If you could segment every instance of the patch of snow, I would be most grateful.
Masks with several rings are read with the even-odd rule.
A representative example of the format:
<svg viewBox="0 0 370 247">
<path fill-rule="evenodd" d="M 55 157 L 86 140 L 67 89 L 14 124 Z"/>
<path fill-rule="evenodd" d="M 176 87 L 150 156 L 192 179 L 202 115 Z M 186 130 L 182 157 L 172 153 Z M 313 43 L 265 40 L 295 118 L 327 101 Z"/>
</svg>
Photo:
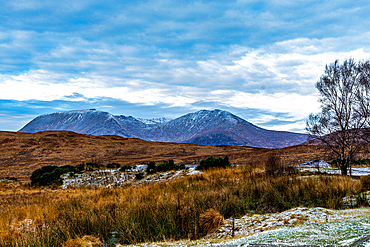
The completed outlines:
<svg viewBox="0 0 370 247">
<path fill-rule="evenodd" d="M 161 124 L 166 123 L 172 120 L 171 118 L 167 118 L 163 117 L 164 118 L 153 118 L 149 119 L 141 118 L 137 118 L 137 120 L 138 120 L 145 124 L 150 125 Z"/>
<path fill-rule="evenodd" d="M 133 169 L 131 170 L 133 171 L 141 171 L 146 169 L 147 167 L 147 165 L 141 164 L 142 165 L 138 165 Z"/>
<path fill-rule="evenodd" d="M 352 176 L 365 176 L 370 175 L 370 168 L 368 167 L 363 167 L 361 168 L 352 168 Z M 322 167 L 324 168 L 320 168 L 320 172 L 322 172 L 330 174 L 341 174 L 341 172 L 338 168 Z M 301 171 L 317 171 L 317 168 L 309 167 L 299 167 L 297 168 Z M 348 170 L 348 174 L 350 174 L 350 170 Z"/>
<path fill-rule="evenodd" d="M 170 242 L 144 243 L 134 246 L 252 246 L 258 244 L 264 245 L 305 246 L 337 246 L 348 245 L 368 235 L 370 230 L 370 226 L 365 227 L 361 223 L 370 223 L 370 209 L 331 210 L 322 208 L 307 208 L 299 207 L 278 214 L 256 215 L 247 215 L 235 220 L 239 225 L 235 224 L 238 232 L 243 231 L 240 227 L 244 229 L 245 233 L 232 238 L 231 234 L 218 238 L 221 230 L 212 236 L 207 236 L 209 238 L 192 241 L 185 240 Z M 290 225 L 282 219 L 290 218 L 298 218 L 300 221 Z M 257 229 L 262 225 L 269 225 L 271 228 Z M 283 227 L 278 224 L 271 224 L 273 221 L 278 222 L 284 222 Z M 231 226 L 229 218 L 227 223 L 224 227 Z M 370 247 L 367 241 L 365 246 Z M 249 227 L 247 223 L 252 223 Z M 327 215 L 330 219 L 326 220 Z M 250 230 L 245 231 L 246 227 Z M 269 222 L 270 224 L 264 224 Z"/>
<path fill-rule="evenodd" d="M 156 183 L 166 181 L 180 177 L 201 174 L 201 171 L 196 171 L 194 167 L 181 170 L 174 171 L 160 172 L 152 174 L 145 174 L 143 179 L 137 180 L 135 174 L 135 173 L 140 172 L 144 172 L 147 166 L 148 165 L 139 165 L 133 169 L 128 171 L 122 172 L 118 169 L 112 169 L 98 170 L 90 172 L 86 172 L 81 174 L 70 175 L 69 173 L 63 175 L 62 178 L 63 180 L 62 189 L 66 189 L 70 187 L 96 187 L 113 188 L 127 186 L 125 185 L 138 186 L 144 184 Z"/>
<path fill-rule="evenodd" d="M 321 168 L 329 168 L 330 166 L 330 164 L 324 161 L 320 160 L 313 160 L 306 162 L 295 166 L 298 167 L 309 167 L 318 168 L 316 167 Z"/>
</svg>

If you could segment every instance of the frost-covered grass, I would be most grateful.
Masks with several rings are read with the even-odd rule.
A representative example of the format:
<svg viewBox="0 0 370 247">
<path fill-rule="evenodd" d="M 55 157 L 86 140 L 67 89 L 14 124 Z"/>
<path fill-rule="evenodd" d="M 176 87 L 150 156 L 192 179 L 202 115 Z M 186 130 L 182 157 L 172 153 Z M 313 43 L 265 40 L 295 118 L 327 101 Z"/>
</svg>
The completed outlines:
<svg viewBox="0 0 370 247">
<path fill-rule="evenodd" d="M 238 241 L 233 241 L 231 242 L 245 245 L 255 243 L 273 244 L 296 245 L 313 245 L 317 246 L 340 245 L 347 246 L 370 234 L 370 222 L 369 211 L 367 216 L 358 216 L 354 218 L 349 218 L 340 221 L 308 224 L 304 224 L 297 226 L 285 226 L 280 228 L 259 233 Z"/>
<path fill-rule="evenodd" d="M 357 168 L 352 168 L 352 176 L 366 176 L 370 175 L 370 167 L 355 167 Z M 322 167 L 321 169 L 320 167 L 319 171 L 323 173 L 334 174 L 341 174 L 341 173 L 340 169 L 336 168 L 328 167 Z M 316 168 L 310 167 L 312 168 L 299 168 L 300 171 L 308 171 L 317 172 L 318 170 L 317 168 Z M 350 174 L 350 172 L 348 169 L 348 174 Z"/>
<path fill-rule="evenodd" d="M 238 231 L 233 239 L 230 235 L 224 236 L 218 232 L 211 238 L 194 241 L 160 242 L 156 243 L 146 243 L 134 246 L 223 246 L 227 245 L 246 246 L 250 244 L 296 245 L 309 246 L 348 246 L 365 237 L 370 235 L 370 208 L 343 210 L 329 210 L 321 208 L 296 208 L 279 214 L 246 216 L 240 219 L 236 225 Z M 282 217 L 304 219 L 298 223 L 290 224 L 287 221 L 286 224 L 270 224 L 268 223 L 280 221 Z M 370 239 L 360 246 L 370 247 Z M 247 219 L 254 221 L 259 223 L 253 225 L 249 225 Z M 262 229 L 261 225 L 266 225 Z M 327 216 L 330 216 L 329 220 Z"/>
<path fill-rule="evenodd" d="M 248 215 L 242 217 L 238 219 L 228 219 L 226 225 L 222 227 L 217 233 L 211 237 L 216 238 L 226 237 L 231 236 L 233 220 L 234 222 L 234 235 L 237 237 L 241 237 L 264 231 L 283 226 L 293 226 L 301 224 L 310 224 L 336 221 L 345 219 L 360 215 L 362 211 L 359 212 L 355 210 L 347 211 L 337 211 L 318 207 L 314 208 L 297 207 L 277 214 L 266 214 L 262 215 L 256 214 L 248 216 Z"/>
<path fill-rule="evenodd" d="M 160 172 L 153 174 L 145 174 L 144 178 L 139 180 L 135 178 L 135 172 L 144 172 L 146 168 L 146 165 L 138 165 L 133 169 L 129 171 L 122 172 L 118 169 L 108 169 L 91 171 L 87 171 L 81 174 L 73 174 L 75 175 L 65 174 L 62 176 L 63 180 L 62 188 L 64 189 L 77 187 L 98 188 L 117 188 L 127 186 L 133 186 L 149 184 L 172 180 L 191 175 L 200 174 L 202 173 L 195 170 L 195 167 L 187 167 L 187 169 L 179 170 L 173 170 L 165 172 Z"/>
</svg>

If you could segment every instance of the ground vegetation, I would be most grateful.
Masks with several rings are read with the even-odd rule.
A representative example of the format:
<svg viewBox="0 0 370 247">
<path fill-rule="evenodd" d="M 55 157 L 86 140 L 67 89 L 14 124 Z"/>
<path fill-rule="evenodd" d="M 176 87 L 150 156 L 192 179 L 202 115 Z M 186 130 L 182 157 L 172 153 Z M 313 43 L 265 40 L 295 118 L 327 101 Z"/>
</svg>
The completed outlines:
<svg viewBox="0 0 370 247">
<path fill-rule="evenodd" d="M 279 212 L 299 206 L 314 207 L 318 206 L 335 209 L 346 208 L 342 198 L 358 193 L 366 182 L 348 177 L 325 175 L 302 177 L 298 175 L 266 176 L 261 167 L 251 167 L 247 166 L 208 169 L 201 174 L 134 188 L 130 187 L 111 189 L 91 189 L 81 188 L 62 190 L 54 190 L 54 188 L 45 188 L 19 187 L 0 190 L 0 246 L 61 246 L 69 240 L 81 239 L 85 236 L 94 236 L 108 246 L 114 246 L 114 243 L 129 244 L 143 242 L 186 239 L 199 239 L 213 229 L 211 224 L 207 226 L 206 222 L 222 223 L 222 218 L 239 217 L 252 213 L 270 213 Z M 215 215 L 214 222 L 209 215 Z"/>
</svg>

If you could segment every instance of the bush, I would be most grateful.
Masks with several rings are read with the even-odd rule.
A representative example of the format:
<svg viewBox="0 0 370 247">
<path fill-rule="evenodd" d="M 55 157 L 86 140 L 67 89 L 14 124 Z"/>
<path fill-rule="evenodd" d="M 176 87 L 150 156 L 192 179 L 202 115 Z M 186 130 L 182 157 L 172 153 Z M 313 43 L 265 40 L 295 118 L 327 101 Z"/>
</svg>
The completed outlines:
<svg viewBox="0 0 370 247">
<path fill-rule="evenodd" d="M 135 178 L 136 180 L 140 180 L 144 178 L 144 173 L 142 172 L 138 172 L 140 173 L 135 173 Z"/>
<path fill-rule="evenodd" d="M 266 175 L 271 176 L 279 176 L 285 174 L 292 174 L 296 172 L 296 169 L 292 166 L 285 166 L 282 164 L 280 156 L 274 153 L 273 153 L 268 156 L 266 161 L 265 164 L 265 171 Z"/>
<path fill-rule="evenodd" d="M 127 170 L 131 170 L 131 166 L 129 165 L 123 165 L 120 169 L 121 172 L 125 172 Z"/>
<path fill-rule="evenodd" d="M 148 174 L 152 174 L 156 172 L 156 163 L 153 161 L 151 161 L 147 163 L 147 166 L 146 171 Z"/>
<path fill-rule="evenodd" d="M 109 163 L 107 164 L 107 168 L 120 168 L 121 165 L 117 163 L 113 162 L 114 163 Z"/>
<path fill-rule="evenodd" d="M 215 158 L 211 156 L 212 157 L 209 157 L 205 160 L 201 160 L 200 165 L 199 164 L 196 168 L 196 170 L 206 170 L 212 168 L 225 168 L 230 166 L 232 164 L 230 164 L 228 156 L 223 157 L 225 158 L 218 157 L 220 158 Z"/>
<path fill-rule="evenodd" d="M 76 170 L 79 172 L 85 171 L 86 166 L 83 162 L 82 164 L 80 164 L 76 166 Z"/>
<path fill-rule="evenodd" d="M 167 161 L 163 161 L 163 163 L 156 166 L 156 171 L 159 172 L 163 172 L 171 170 L 180 170 L 185 169 L 185 164 L 177 165 L 173 162 L 175 161 L 171 159 Z"/>
<path fill-rule="evenodd" d="M 148 174 L 152 174 L 158 172 L 164 172 L 172 170 L 181 170 L 186 168 L 184 164 L 180 165 L 177 165 L 173 162 L 175 161 L 171 159 L 167 161 L 163 161 L 163 163 L 158 165 L 153 161 L 148 162 L 146 171 Z"/>
<path fill-rule="evenodd" d="M 370 175 L 366 176 L 362 176 L 360 180 L 360 191 L 364 192 L 365 191 L 369 191 L 370 189 Z"/>
<path fill-rule="evenodd" d="M 273 153 L 268 156 L 266 161 L 265 164 L 265 172 L 267 175 L 271 175 L 274 176 L 279 174 L 280 173 L 281 173 L 282 168 L 281 159 L 278 155 Z"/>
<path fill-rule="evenodd" d="M 361 165 L 366 165 L 370 164 L 370 159 L 361 159 L 357 160 L 352 160 L 351 163 L 352 166 Z M 335 159 L 330 162 L 331 166 L 335 167 L 339 167 L 340 163 L 338 162 L 341 162 L 337 159 Z"/>
<path fill-rule="evenodd" d="M 68 165 L 67 165 L 59 167 L 57 166 L 45 166 L 38 169 L 33 172 L 30 179 L 31 179 L 31 185 L 34 186 L 46 186 L 54 184 L 61 184 L 62 180 L 60 178 L 61 175 L 67 173 L 73 172 L 73 173 L 77 171 L 76 167 L 75 167 Z"/>
</svg>

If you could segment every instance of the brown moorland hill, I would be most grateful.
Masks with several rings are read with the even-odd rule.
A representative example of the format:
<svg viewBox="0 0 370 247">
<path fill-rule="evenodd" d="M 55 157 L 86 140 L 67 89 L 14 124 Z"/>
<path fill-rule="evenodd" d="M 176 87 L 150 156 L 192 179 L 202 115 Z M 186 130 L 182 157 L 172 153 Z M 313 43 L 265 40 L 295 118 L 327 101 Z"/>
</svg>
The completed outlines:
<svg viewBox="0 0 370 247">
<path fill-rule="evenodd" d="M 22 181 L 27 181 L 34 170 L 48 164 L 53 165 L 75 165 L 85 162 L 95 162 L 105 164 L 112 162 L 123 164 L 135 165 L 150 161 L 160 162 L 164 160 L 172 159 L 178 164 L 199 164 L 200 160 L 212 156 L 229 156 L 231 163 L 242 165 L 248 163 L 256 165 L 261 165 L 269 153 L 273 152 L 279 154 L 285 164 L 294 165 L 314 159 L 319 159 L 328 160 L 329 158 L 322 147 L 311 145 L 300 145 L 279 149 L 267 149 L 236 146 L 205 146 L 190 144 L 185 144 L 158 142 L 151 142 L 133 138 L 125 138 L 117 136 L 95 136 L 80 134 L 68 131 L 47 131 L 43 132 L 33 133 L 0 132 L 0 177 L 12 176 L 16 177 Z"/>
</svg>

